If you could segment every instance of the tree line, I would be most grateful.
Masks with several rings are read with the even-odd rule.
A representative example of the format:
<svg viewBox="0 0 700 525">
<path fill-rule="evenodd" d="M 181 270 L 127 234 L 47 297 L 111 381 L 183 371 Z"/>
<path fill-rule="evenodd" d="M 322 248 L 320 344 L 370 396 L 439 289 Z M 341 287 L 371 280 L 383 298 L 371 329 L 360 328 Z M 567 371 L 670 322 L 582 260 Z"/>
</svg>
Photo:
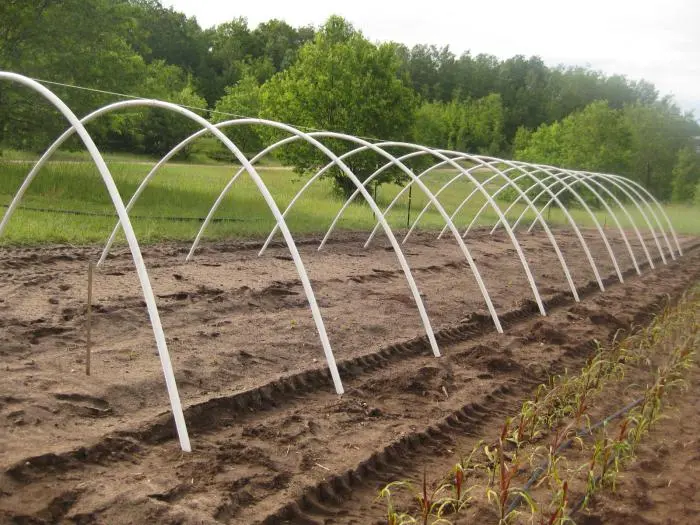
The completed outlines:
<svg viewBox="0 0 700 525">
<path fill-rule="evenodd" d="M 334 15 L 322 27 L 294 27 L 275 18 L 252 29 L 243 17 L 209 28 L 201 28 L 196 20 L 153 0 L 6 0 L 0 4 L 0 69 L 63 83 L 166 100 L 201 109 L 201 114 L 217 122 L 239 115 L 268 118 L 310 128 L 333 130 L 391 141 L 409 141 L 454 150 L 505 156 L 575 168 L 614 172 L 636 178 L 663 199 L 692 200 L 700 179 L 698 141 L 700 127 L 692 115 L 683 113 L 670 97 L 662 97 L 651 83 L 577 67 L 549 67 L 538 57 L 515 56 L 504 60 L 485 54 L 455 54 L 447 47 L 371 42 L 345 19 Z M 92 122 L 88 129 L 104 150 L 162 155 L 195 129 L 186 120 L 155 108 L 123 111 Z M 40 151 L 66 127 L 51 108 L 19 87 L 2 83 L 0 87 L 0 147 Z M 116 99 L 114 95 L 54 85 L 50 87 L 80 116 Z M 248 125 L 226 131 L 245 153 L 254 153 L 284 133 Z M 328 162 L 315 150 L 298 143 L 282 148 L 277 157 L 304 172 Z M 362 180 L 383 162 L 367 152 L 348 157 L 350 166 Z M 387 170 L 378 182 L 404 182 L 400 172 Z M 353 190 L 340 173 L 329 172 L 343 193 Z M 358 146 L 322 139 L 340 153 Z M 227 158 L 226 151 L 213 145 L 205 153 L 216 158 Z M 424 158 L 409 161 L 412 167 L 419 167 Z"/>
</svg>

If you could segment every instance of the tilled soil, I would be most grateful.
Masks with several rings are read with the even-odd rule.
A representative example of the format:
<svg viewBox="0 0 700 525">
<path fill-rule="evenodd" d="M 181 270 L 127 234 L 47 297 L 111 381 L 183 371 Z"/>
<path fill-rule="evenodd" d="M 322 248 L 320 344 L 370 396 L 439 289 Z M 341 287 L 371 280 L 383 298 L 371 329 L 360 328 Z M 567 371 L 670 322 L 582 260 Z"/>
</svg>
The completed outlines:
<svg viewBox="0 0 700 525">
<path fill-rule="evenodd" d="M 583 299 L 575 305 L 555 256 L 544 234 L 522 235 L 522 244 L 550 315 L 539 317 L 516 253 L 506 237 L 478 233 L 468 242 L 507 332 L 497 335 L 465 260 L 453 241 L 420 235 L 404 247 L 444 355 L 433 359 L 414 303 L 393 252 L 380 242 L 363 251 L 363 236 L 348 234 L 319 253 L 311 239 L 301 247 L 347 392 L 342 398 L 334 394 L 301 285 L 285 249 L 276 245 L 259 259 L 255 242 L 205 245 L 193 263 L 182 263 L 188 247 L 174 244 L 146 248 L 145 257 L 159 305 L 195 451 L 179 452 L 152 333 L 128 252 L 120 249 L 95 276 L 92 376 L 84 376 L 86 266 L 100 249 L 64 247 L 1 250 L 0 255 L 0 347 L 6 366 L 0 390 L 0 519 L 12 523 L 372 523 L 381 516 L 381 508 L 373 504 L 376 486 L 394 469 L 422 471 L 423 446 L 434 464 L 449 463 L 461 437 L 473 433 L 521 397 L 548 369 L 581 364 L 593 339 L 604 339 L 643 321 L 668 294 L 678 294 L 700 276 L 700 253 L 694 239 L 680 239 L 687 249 L 684 256 L 636 276 L 622 242 L 611 235 L 617 259 L 625 271 L 625 284 L 619 283 L 598 233 L 585 232 L 608 289 L 601 294 L 575 237 L 564 231 L 555 233 Z M 643 251 L 634 243 L 638 261 L 644 261 Z"/>
</svg>

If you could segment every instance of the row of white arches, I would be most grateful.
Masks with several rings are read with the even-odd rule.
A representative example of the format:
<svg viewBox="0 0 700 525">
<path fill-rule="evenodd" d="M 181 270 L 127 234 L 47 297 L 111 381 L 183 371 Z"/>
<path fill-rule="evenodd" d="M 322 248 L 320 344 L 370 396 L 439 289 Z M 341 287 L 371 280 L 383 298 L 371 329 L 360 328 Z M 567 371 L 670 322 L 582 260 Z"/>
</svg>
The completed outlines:
<svg viewBox="0 0 700 525">
<path fill-rule="evenodd" d="M 371 142 L 354 136 L 333 132 L 305 132 L 284 123 L 254 118 L 244 118 L 213 124 L 190 110 L 160 100 L 136 99 L 109 104 L 80 119 L 51 91 L 36 81 L 16 73 L 0 72 L 0 79 L 21 84 L 39 93 L 63 114 L 71 125 L 45 152 L 32 168 L 18 190 L 0 222 L 0 236 L 34 178 L 66 140 L 76 133 L 81 139 L 100 173 L 118 216 L 118 221 L 108 239 L 98 263 L 103 264 L 120 228 L 124 231 L 137 271 L 153 330 L 181 446 L 186 451 L 192 450 L 158 310 L 138 242 L 130 221 L 129 212 L 158 171 L 176 154 L 202 135 L 211 134 L 233 153 L 241 166 L 233 175 L 211 207 L 192 244 L 186 259 L 191 260 L 212 218 L 238 178 L 246 173 L 251 177 L 274 217 L 276 224 L 260 251 L 261 256 L 277 232 L 281 232 L 291 255 L 308 301 L 336 392 L 342 395 L 343 387 L 321 313 L 304 265 L 285 219 L 304 192 L 331 168 L 339 169 L 357 188 L 332 221 L 318 248 L 323 248 L 343 214 L 354 199 L 361 195 L 378 219 L 364 246 L 369 245 L 380 227 L 385 233 L 404 273 L 434 356 L 440 356 L 440 351 L 420 293 L 401 247 L 408 239 L 430 207 L 435 208 L 445 224 L 438 238 L 449 232 L 453 236 L 468 264 L 497 331 L 503 331 L 499 317 L 477 266 L 464 239 L 482 214 L 489 208 L 498 218 L 491 232 L 503 227 L 516 253 L 541 315 L 547 314 L 537 286 L 515 231 L 529 211 L 535 216 L 527 231 L 539 223 L 556 254 L 574 300 L 579 302 L 579 296 L 564 256 L 543 213 L 549 206 L 558 205 L 580 244 L 600 289 L 605 290 L 599 269 L 579 226 L 561 199 L 571 196 L 589 216 L 604 245 L 619 280 L 623 282 L 623 274 L 606 232 L 581 192 L 581 187 L 601 205 L 613 221 L 636 272 L 641 273 L 640 266 L 618 214 L 625 216 L 641 246 L 647 263 L 653 270 L 656 251 L 663 263 L 682 255 L 682 249 L 670 220 L 660 203 L 639 183 L 621 176 L 566 169 L 432 148 L 397 141 Z M 133 107 L 153 107 L 177 113 L 197 124 L 201 129 L 177 145 L 154 166 L 125 206 L 101 153 L 84 127 L 87 123 L 110 112 Z M 301 141 L 311 144 L 328 158 L 328 164 L 311 176 L 284 210 L 280 210 L 254 165 L 284 145 Z M 288 136 L 267 147 L 249 160 L 223 132 L 223 128 L 246 125 L 267 126 L 285 132 Z M 393 207 L 413 185 L 423 192 L 428 200 L 401 241 L 397 239 L 386 218 Z M 389 168 L 399 169 L 409 181 L 383 211 L 372 197 L 368 186 Z M 362 182 L 345 162 L 353 156 L 366 151 L 374 152 L 384 163 Z M 468 180 L 474 188 L 450 214 L 438 198 L 458 180 Z M 484 201 L 471 223 L 461 232 L 455 224 L 457 214 L 477 196 Z M 454 169 L 455 175 L 434 193 L 424 184 L 423 177 L 440 168 Z M 649 247 L 634 218 L 620 198 L 624 198 L 637 210 L 654 243 Z M 354 149 L 338 156 L 323 143 L 322 139 L 335 139 L 353 144 Z M 433 164 L 417 174 L 404 163 L 416 157 L 433 158 Z M 496 199 L 501 191 L 513 190 L 517 198 L 503 211 Z M 519 201 L 526 205 L 515 221 L 508 221 L 508 214 Z M 474 174 L 491 173 L 485 180 L 479 181 Z M 399 156 L 389 153 L 388 149 L 407 152 Z M 547 204 L 538 207 L 543 198 Z M 488 190 L 499 184 L 494 192 Z"/>
</svg>

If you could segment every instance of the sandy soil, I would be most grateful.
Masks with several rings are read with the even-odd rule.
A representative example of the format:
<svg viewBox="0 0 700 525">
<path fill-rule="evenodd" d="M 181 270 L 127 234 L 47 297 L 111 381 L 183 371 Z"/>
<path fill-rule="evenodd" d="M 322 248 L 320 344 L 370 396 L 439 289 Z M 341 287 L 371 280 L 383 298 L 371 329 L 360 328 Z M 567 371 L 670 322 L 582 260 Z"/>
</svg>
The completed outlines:
<svg viewBox="0 0 700 525">
<path fill-rule="evenodd" d="M 285 249 L 278 245 L 257 259 L 256 244 L 222 243 L 205 246 L 193 263 L 182 263 L 188 248 L 177 244 L 149 247 L 144 253 L 160 308 L 195 452 L 182 455 L 177 444 L 152 334 L 128 252 L 120 250 L 95 277 L 93 375 L 84 376 L 86 265 L 100 249 L 61 247 L 0 250 L 0 352 L 6 365 L 0 395 L 0 522 L 17 523 L 316 523 L 370 523 L 379 515 L 372 503 L 376 482 L 365 474 L 377 468 L 378 452 L 413 439 L 470 403 L 481 423 L 503 396 L 515 396 L 546 368 L 580 363 L 589 342 L 640 321 L 666 293 L 678 293 L 700 276 L 700 250 L 690 250 L 680 260 L 636 276 L 621 241 L 613 243 L 620 263 L 627 271 L 625 285 L 618 283 L 598 235 L 586 233 L 607 283 L 607 293 L 597 293 L 590 269 L 575 238 L 564 231 L 556 234 L 584 300 L 575 306 L 557 261 L 544 235 L 523 236 L 523 247 L 551 314 L 543 318 L 533 311 L 532 296 L 514 250 L 505 237 L 479 233 L 469 243 L 507 332 L 496 335 L 470 272 L 454 242 L 418 235 L 405 248 L 444 355 L 442 359 L 432 359 L 417 312 L 394 254 L 382 242 L 362 251 L 363 236 L 348 234 L 319 253 L 311 241 L 301 247 L 348 393 L 340 398 L 333 393 L 318 339 L 300 283 Z M 698 241 L 681 239 L 688 249 Z"/>
</svg>

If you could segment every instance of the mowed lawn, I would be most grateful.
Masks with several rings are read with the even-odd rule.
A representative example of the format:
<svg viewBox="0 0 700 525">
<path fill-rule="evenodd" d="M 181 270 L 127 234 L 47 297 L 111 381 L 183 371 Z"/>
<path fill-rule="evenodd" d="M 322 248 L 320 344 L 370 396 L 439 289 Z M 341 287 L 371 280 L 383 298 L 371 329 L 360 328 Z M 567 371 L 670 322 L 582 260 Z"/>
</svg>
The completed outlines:
<svg viewBox="0 0 700 525">
<path fill-rule="evenodd" d="M 24 208 L 16 212 L 0 240 L 0 244 L 64 243 L 83 244 L 104 241 L 115 224 L 116 216 L 104 184 L 96 169 L 88 162 L 70 161 L 50 162 L 32 183 L 22 202 Z M 161 169 L 131 211 L 132 223 L 141 242 L 149 243 L 165 240 L 193 240 L 201 223 L 197 219 L 205 217 L 220 192 L 237 170 L 238 166 L 173 163 Z M 206 239 L 265 237 L 275 224 L 273 217 L 252 179 L 244 173 L 234 185 L 215 216 L 219 221 L 211 223 L 205 234 Z M 335 193 L 330 179 L 320 179 L 310 187 L 287 215 L 288 226 L 296 234 L 324 233 L 343 204 L 343 200 Z M 282 211 L 309 178 L 282 167 L 263 166 L 258 171 Z M 107 161 L 125 204 L 154 164 L 148 160 L 119 159 Z M 0 159 L 0 205 L 3 213 L 32 165 L 30 161 Z M 373 212 L 359 197 L 346 211 L 337 228 L 349 230 L 369 230 L 376 224 Z M 700 234 L 700 207 L 668 206 L 667 210 L 678 232 Z M 473 189 L 473 185 L 463 177 L 441 194 L 440 199 L 448 213 L 452 213 Z M 408 191 L 387 216 L 392 228 L 405 230 L 408 216 Z M 463 231 L 486 200 L 480 195 L 475 195 L 456 217 L 455 224 Z M 454 170 L 437 170 L 422 179 L 433 192 L 456 175 Z M 420 221 L 420 229 L 438 230 L 445 224 L 441 216 L 432 206 Z M 383 209 L 402 188 L 391 183 L 379 187 L 376 199 Z M 411 193 L 411 221 L 429 200 L 415 185 Z M 574 208 L 571 213 L 578 224 L 592 226 L 591 216 L 584 209 Z M 478 224 L 493 224 L 498 216 L 489 206 L 479 219 Z M 553 208 L 547 219 L 556 224 L 568 224 L 561 211 Z M 613 221 L 602 209 L 596 212 L 601 225 L 612 227 Z M 639 226 L 646 225 L 635 207 L 629 206 L 629 211 Z M 75 211 L 106 215 L 83 215 L 42 211 L 37 209 Z M 512 223 L 525 207 L 518 204 L 508 216 Z M 624 213 L 618 213 L 623 226 L 629 226 Z M 483 172 L 476 172 L 477 179 L 484 180 L 487 175 Z M 498 202 L 504 211 L 509 203 Z M 499 186 L 489 185 L 490 192 L 495 191 Z M 195 220 L 170 220 L 176 218 Z"/>
</svg>

